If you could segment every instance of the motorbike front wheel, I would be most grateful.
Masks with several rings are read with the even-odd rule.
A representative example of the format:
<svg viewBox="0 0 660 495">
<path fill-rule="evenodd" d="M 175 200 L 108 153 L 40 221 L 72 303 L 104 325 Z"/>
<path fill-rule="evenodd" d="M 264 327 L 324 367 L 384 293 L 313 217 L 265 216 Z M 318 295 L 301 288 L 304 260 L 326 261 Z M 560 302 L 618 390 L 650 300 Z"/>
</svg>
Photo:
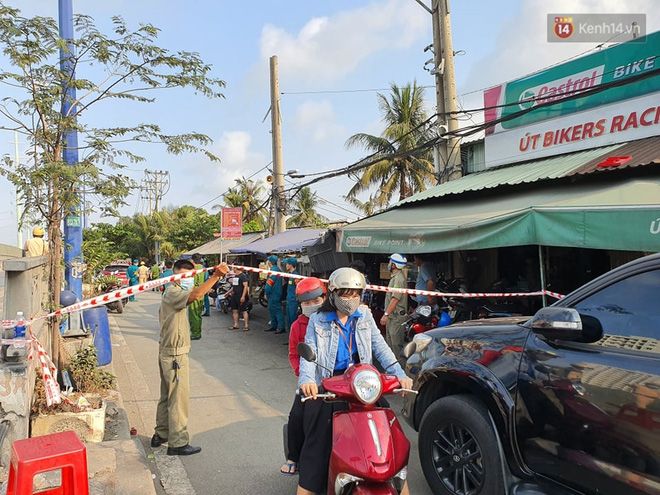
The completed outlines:
<svg viewBox="0 0 660 495">
<path fill-rule="evenodd" d="M 502 469 L 502 456 L 494 429 L 491 425 L 489 413 L 485 406 L 473 398 L 466 395 L 454 395 L 438 399 L 427 410 L 422 418 L 419 434 L 419 448 L 420 462 L 426 479 L 435 494 L 452 495 L 497 495 L 505 493 Z"/>
</svg>

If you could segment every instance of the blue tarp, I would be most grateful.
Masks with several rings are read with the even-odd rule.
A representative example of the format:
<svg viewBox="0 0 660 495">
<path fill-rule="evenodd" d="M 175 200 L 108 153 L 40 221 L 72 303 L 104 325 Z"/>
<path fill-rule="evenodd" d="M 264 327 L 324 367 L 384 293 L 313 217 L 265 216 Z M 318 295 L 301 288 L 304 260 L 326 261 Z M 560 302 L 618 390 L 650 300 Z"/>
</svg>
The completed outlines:
<svg viewBox="0 0 660 495">
<path fill-rule="evenodd" d="M 305 247 L 313 244 L 325 233 L 327 229 L 291 229 L 284 232 L 231 249 L 228 251 L 235 254 L 250 253 L 260 254 L 265 256 L 271 253 L 284 253 L 300 251 Z"/>
</svg>

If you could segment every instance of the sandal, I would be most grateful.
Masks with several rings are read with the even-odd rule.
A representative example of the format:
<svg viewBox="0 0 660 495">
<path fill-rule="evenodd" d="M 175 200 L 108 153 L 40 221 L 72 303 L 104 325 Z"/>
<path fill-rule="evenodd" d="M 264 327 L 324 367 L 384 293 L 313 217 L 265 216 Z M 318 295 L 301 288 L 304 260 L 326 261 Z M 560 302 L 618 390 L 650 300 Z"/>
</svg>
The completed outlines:
<svg viewBox="0 0 660 495">
<path fill-rule="evenodd" d="M 298 475 L 298 463 L 297 463 L 293 461 L 287 460 L 284 465 L 283 464 L 279 472 L 283 475 L 288 476 Z"/>
<path fill-rule="evenodd" d="M 249 327 L 245 327 L 244 329 L 243 327 L 243 331 L 247 332 L 248 331 L 251 329 Z"/>
<path fill-rule="evenodd" d="M 237 326 L 229 326 L 228 329 L 230 330 L 239 329 L 239 327 Z"/>
</svg>

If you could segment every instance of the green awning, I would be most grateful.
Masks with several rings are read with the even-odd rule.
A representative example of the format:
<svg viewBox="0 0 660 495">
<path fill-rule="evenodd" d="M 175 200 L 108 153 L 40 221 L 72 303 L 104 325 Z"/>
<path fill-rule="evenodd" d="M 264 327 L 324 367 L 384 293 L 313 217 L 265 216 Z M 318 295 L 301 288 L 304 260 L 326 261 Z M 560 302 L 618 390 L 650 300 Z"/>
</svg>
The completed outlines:
<svg viewBox="0 0 660 495">
<path fill-rule="evenodd" d="M 477 199 L 456 199 L 450 202 L 425 201 L 404 205 L 338 229 L 338 249 L 342 252 L 390 253 L 400 251 L 408 254 L 478 249 L 522 245 L 538 245 L 638 251 L 660 252 L 660 178 L 644 178 L 604 184 L 568 184 L 530 191 L 519 190 Z"/>
</svg>

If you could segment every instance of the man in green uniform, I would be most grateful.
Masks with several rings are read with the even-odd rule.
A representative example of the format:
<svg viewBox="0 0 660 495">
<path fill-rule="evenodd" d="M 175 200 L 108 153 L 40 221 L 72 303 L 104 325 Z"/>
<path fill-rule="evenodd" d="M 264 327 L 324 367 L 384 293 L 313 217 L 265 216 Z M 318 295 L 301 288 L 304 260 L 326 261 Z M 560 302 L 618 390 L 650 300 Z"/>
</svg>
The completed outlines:
<svg viewBox="0 0 660 495">
<path fill-rule="evenodd" d="M 386 327 L 386 341 L 401 364 L 403 359 L 400 355 L 404 344 L 404 331 L 402 324 L 407 318 L 407 295 L 396 292 L 387 292 L 385 299 L 385 309 L 382 317 L 380 323 Z M 407 263 L 407 259 L 401 254 L 395 253 L 389 257 L 389 262 L 388 267 L 391 273 L 391 277 L 388 287 L 406 289 L 407 285 L 406 277 L 403 271 Z"/>
<path fill-rule="evenodd" d="M 189 407 L 189 365 L 188 354 L 191 348 L 189 323 L 186 310 L 193 302 L 201 299 L 219 279 L 229 271 L 226 263 L 222 263 L 208 280 L 198 287 L 193 288 L 193 278 L 186 278 L 170 283 L 163 296 L 159 312 L 160 329 L 159 353 L 160 383 L 160 397 L 157 408 L 155 432 L 151 440 L 151 445 L 154 449 L 164 443 L 168 443 L 167 455 L 189 455 L 199 453 L 202 448 L 190 446 L 187 426 Z M 188 260 L 178 260 L 174 265 L 173 274 L 194 270 L 194 264 Z"/>
<path fill-rule="evenodd" d="M 190 325 L 191 340 L 197 340 L 201 339 L 202 333 L 202 314 L 204 307 L 203 297 L 202 299 L 196 300 L 188 306 L 188 317 Z M 194 288 L 201 286 L 205 280 L 205 272 L 196 274 L 194 278 Z M 199 254 L 192 254 L 192 261 L 196 270 L 202 269 L 201 258 Z"/>
</svg>

